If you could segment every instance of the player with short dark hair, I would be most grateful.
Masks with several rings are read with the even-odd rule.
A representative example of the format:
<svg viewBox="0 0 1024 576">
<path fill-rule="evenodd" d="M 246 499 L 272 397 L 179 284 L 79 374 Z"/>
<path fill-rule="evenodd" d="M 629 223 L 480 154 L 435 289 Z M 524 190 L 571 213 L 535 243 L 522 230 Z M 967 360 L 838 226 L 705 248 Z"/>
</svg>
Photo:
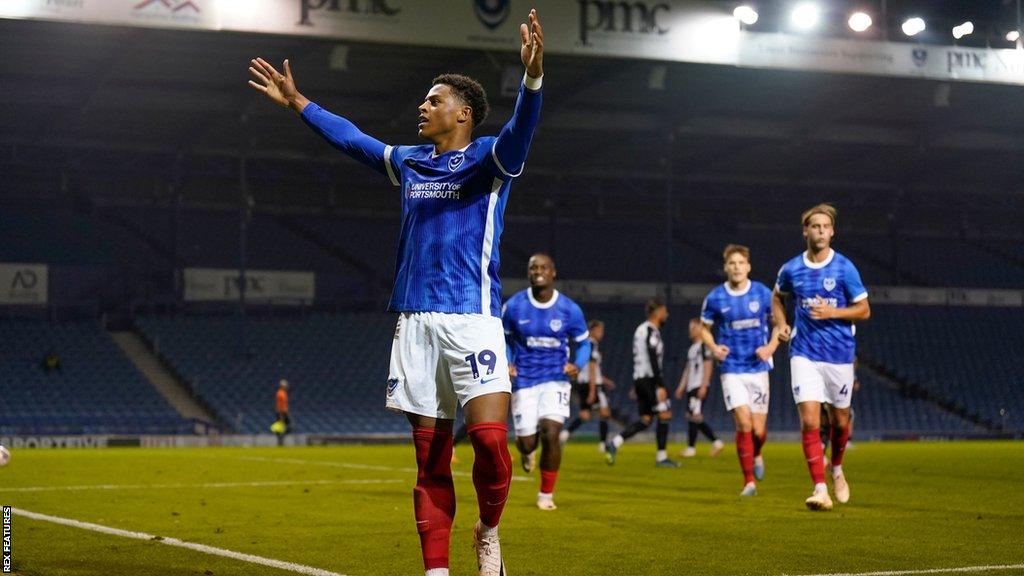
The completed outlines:
<svg viewBox="0 0 1024 576">
<path fill-rule="evenodd" d="M 418 135 L 430 144 L 415 146 L 389 146 L 360 131 L 353 123 L 314 104 L 297 90 L 288 59 L 281 74 L 263 58 L 252 59 L 250 85 L 275 103 L 294 110 L 308 126 L 341 151 L 387 177 L 400 190 L 402 219 L 394 287 L 388 309 L 399 314 L 392 350 L 386 393 L 386 408 L 404 413 L 412 426 L 417 465 L 417 481 L 413 493 L 416 522 L 427 576 L 448 576 L 451 527 L 455 511 L 455 494 L 451 470 L 452 426 L 457 404 L 462 405 L 475 455 L 473 478 L 480 515 L 473 532 L 480 576 L 505 575 L 497 529 L 511 483 L 511 462 L 507 444 L 507 417 L 511 389 L 500 317 L 499 246 L 511 183 L 521 173 L 540 114 L 543 71 L 543 33 L 535 10 L 530 11 L 527 24 L 520 25 L 521 60 L 526 70 L 511 117 L 496 137 L 471 137 L 488 108 L 480 84 L 464 76 L 439 76 L 419 106 Z"/>
<path fill-rule="evenodd" d="M 869 320 L 871 313 L 867 292 L 857 269 L 849 259 L 831 248 L 837 212 L 830 204 L 819 204 L 805 211 L 800 218 L 807 249 L 783 265 L 779 272 L 773 299 L 773 314 L 779 321 L 780 339 L 790 342 L 790 358 L 793 395 L 800 415 L 804 453 L 815 490 L 805 503 L 810 510 L 829 510 L 834 507 L 825 482 L 823 451 L 819 438 L 822 404 L 827 405 L 831 416 L 832 470 L 833 487 L 837 501 L 844 504 L 849 500 L 850 490 L 843 471 L 843 458 L 850 431 L 850 408 L 855 378 L 855 322 Z M 790 292 L 795 296 L 795 322 L 792 328 L 786 323 L 785 298 Z"/>
<path fill-rule="evenodd" d="M 553 261 L 547 254 L 537 253 L 528 260 L 528 277 L 530 287 L 510 297 L 504 306 L 502 316 L 508 347 L 509 364 L 513 379 L 512 412 L 517 440 L 524 470 L 529 473 L 535 465 L 535 450 L 541 445 L 540 473 L 541 483 L 536 505 L 542 510 L 556 510 L 553 496 L 562 454 L 559 438 L 564 423 L 570 414 L 571 381 L 590 357 L 591 349 L 587 325 L 582 311 L 577 304 L 554 288 L 557 271 Z M 571 345 L 576 347 L 575 357 L 570 357 Z"/>
<path fill-rule="evenodd" d="M 634 388 L 640 418 L 606 443 L 606 460 L 609 465 L 614 464 L 618 450 L 625 440 L 648 428 L 657 416 L 656 435 L 656 467 L 679 468 L 679 463 L 667 457 L 667 441 L 672 413 L 670 408 L 671 404 L 664 381 L 663 370 L 664 346 L 660 329 L 669 316 L 667 307 L 661 299 L 655 298 L 645 304 L 646 320 L 638 326 L 634 333 L 633 346 L 634 376 Z"/>
</svg>

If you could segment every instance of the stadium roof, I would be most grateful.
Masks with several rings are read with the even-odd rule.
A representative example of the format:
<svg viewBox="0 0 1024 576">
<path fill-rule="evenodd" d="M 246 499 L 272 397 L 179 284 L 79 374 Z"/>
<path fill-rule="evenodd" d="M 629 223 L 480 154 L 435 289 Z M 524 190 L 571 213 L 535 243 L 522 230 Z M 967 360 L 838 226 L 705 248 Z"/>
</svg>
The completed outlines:
<svg viewBox="0 0 1024 576">
<path fill-rule="evenodd" d="M 571 187 L 578 178 L 614 180 L 626 188 L 663 179 L 670 165 L 679 181 L 761 184 L 810 183 L 880 189 L 943 189 L 1006 193 L 1021 191 L 1024 130 L 1020 88 L 1014 86 L 742 69 L 699 65 L 551 56 L 546 60 L 546 98 L 542 123 L 529 158 L 529 174 L 556 178 L 553 185 Z M 64 167 L 170 175 L 177 157 L 231 160 L 243 152 L 254 160 L 350 166 L 286 112 L 276 108 L 246 86 L 248 58 L 259 55 L 276 63 L 289 56 L 301 90 L 314 101 L 353 120 L 365 131 L 391 143 L 415 143 L 416 107 L 437 72 L 459 71 L 481 78 L 491 95 L 493 111 L 482 132 L 493 132 L 508 115 L 513 99 L 500 91 L 503 77 L 515 79 L 520 66 L 515 53 L 364 44 L 259 35 L 120 28 L 22 21 L 0 21 L 0 81 L 5 87 L 6 105 L 0 109 L 0 164 L 8 174 Z M 357 185 L 373 175 L 353 170 L 351 183 Z"/>
</svg>

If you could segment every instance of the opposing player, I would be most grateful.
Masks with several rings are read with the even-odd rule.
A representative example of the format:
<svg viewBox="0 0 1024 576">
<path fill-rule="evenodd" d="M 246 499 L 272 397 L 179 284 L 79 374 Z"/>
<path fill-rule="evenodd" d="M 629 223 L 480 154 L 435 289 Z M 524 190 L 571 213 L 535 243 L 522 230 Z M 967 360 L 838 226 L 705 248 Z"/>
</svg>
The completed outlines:
<svg viewBox="0 0 1024 576">
<path fill-rule="evenodd" d="M 871 314 L 867 291 L 855 266 L 844 256 L 831 248 L 836 216 L 836 209 L 828 204 L 820 204 L 803 212 L 801 219 L 807 250 L 784 264 L 779 272 L 773 299 L 773 314 L 779 321 L 780 339 L 790 341 L 790 357 L 793 394 L 801 420 L 803 448 L 815 490 L 805 503 L 810 510 L 830 510 L 833 506 L 825 481 L 822 445 L 819 440 L 821 405 L 826 404 L 831 415 L 832 475 L 835 497 L 842 504 L 850 499 L 850 490 L 843 471 L 843 458 L 850 431 L 850 408 L 854 382 L 855 332 L 854 322 L 867 320 Z M 795 324 L 791 329 L 785 317 L 785 296 L 790 293 L 795 296 Z"/>
<path fill-rule="evenodd" d="M 772 309 L 773 302 L 772 291 L 764 284 L 748 279 L 751 268 L 749 250 L 746 246 L 730 244 L 724 249 L 723 258 L 727 281 L 713 289 L 705 299 L 701 315 L 704 324 L 703 340 L 720 364 L 721 380 L 725 405 L 733 417 L 736 429 L 736 446 L 744 481 L 741 497 L 755 496 L 757 476 L 763 476 L 764 465 L 760 452 L 766 438 L 766 423 L 769 406 L 769 371 L 772 367 L 772 357 L 779 344 L 779 323 Z M 755 473 L 755 459 L 759 460 L 759 472 Z M 712 330 L 716 325 L 718 330 L 717 342 Z"/>
<path fill-rule="evenodd" d="M 633 346 L 634 372 L 634 386 L 640 419 L 631 424 L 619 434 L 607 441 L 606 448 L 606 460 L 609 465 L 614 464 L 618 450 L 625 440 L 649 427 L 653 420 L 657 417 L 656 437 L 657 449 L 655 462 L 657 467 L 674 468 L 679 467 L 679 463 L 667 457 L 667 441 L 672 413 L 670 409 L 671 403 L 665 386 L 663 374 L 664 345 L 661 335 L 660 329 L 669 316 L 667 306 L 658 298 L 647 301 L 645 306 L 646 320 L 638 326 L 634 333 Z"/>
<path fill-rule="evenodd" d="M 583 424 L 590 421 L 593 411 L 597 410 L 599 419 L 599 450 L 604 453 L 609 429 L 608 421 L 611 417 L 611 407 L 608 399 L 607 392 L 614 389 L 615 385 L 614 381 L 604 375 L 602 367 L 603 359 L 600 349 L 600 342 L 604 339 L 605 326 L 602 321 L 594 319 L 587 322 L 590 335 L 591 352 L 589 361 L 580 371 L 576 381 L 575 394 L 579 402 L 578 416 L 560 433 L 560 443 L 565 444 L 573 433 Z"/>
<path fill-rule="evenodd" d="M 713 366 L 711 350 L 704 344 L 702 322 L 700 318 L 692 318 L 689 323 L 689 335 L 691 344 L 687 352 L 687 363 L 675 393 L 676 400 L 687 399 L 688 436 L 687 447 L 679 454 L 685 458 L 695 457 L 696 453 L 696 443 L 699 433 L 703 433 L 712 443 L 710 457 L 717 457 L 725 446 L 704 419 L 702 408 L 703 402 L 707 395 L 713 370 Z"/>
<path fill-rule="evenodd" d="M 513 377 L 512 415 L 523 468 L 528 473 L 533 470 L 539 440 L 541 447 L 540 469 L 541 483 L 536 505 L 543 510 L 556 510 L 553 495 L 562 456 L 559 438 L 564 423 L 570 413 L 571 379 L 578 375 L 580 367 L 586 364 L 591 353 L 588 328 L 582 311 L 577 304 L 553 288 L 557 273 L 554 262 L 547 254 L 539 253 L 530 257 L 528 264 L 528 277 L 530 287 L 512 296 L 505 304 L 502 318 L 509 350 L 508 357 Z M 576 346 L 575 360 L 570 361 L 570 343 Z"/>
<path fill-rule="evenodd" d="M 504 212 L 513 179 L 521 173 L 540 113 L 543 70 L 543 32 L 535 10 L 530 11 L 527 24 L 521 24 L 521 59 L 526 69 L 512 116 L 496 137 L 472 138 L 473 129 L 483 122 L 489 109 L 483 87 L 470 77 L 448 74 L 437 77 L 419 107 L 418 134 L 430 144 L 417 146 L 389 146 L 359 131 L 348 119 L 333 115 L 309 100 L 298 91 L 287 59 L 282 73 L 260 57 L 251 62 L 252 86 L 275 103 L 294 110 L 308 126 L 340 150 L 389 178 L 401 191 L 402 217 L 394 288 L 388 309 L 399 314 L 392 350 L 386 398 L 387 408 L 405 413 L 412 426 L 418 472 L 413 493 L 415 516 L 427 576 L 448 575 L 450 533 L 456 505 L 451 470 L 452 424 L 458 401 L 463 407 L 475 456 L 473 475 L 480 515 L 473 532 L 480 575 L 496 576 L 505 574 L 497 529 L 510 487 L 511 467 L 506 424 L 511 389 L 500 318 L 499 246 Z"/>
</svg>

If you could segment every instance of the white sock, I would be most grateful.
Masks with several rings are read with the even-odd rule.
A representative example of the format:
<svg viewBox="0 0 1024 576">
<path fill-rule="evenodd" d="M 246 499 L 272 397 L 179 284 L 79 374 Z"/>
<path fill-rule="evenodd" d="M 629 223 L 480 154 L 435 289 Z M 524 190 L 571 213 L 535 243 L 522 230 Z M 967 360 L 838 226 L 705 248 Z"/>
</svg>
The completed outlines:
<svg viewBox="0 0 1024 576">
<path fill-rule="evenodd" d="M 612 442 L 613 446 L 617 448 L 621 446 L 624 442 L 624 440 L 621 435 L 617 435 L 613 438 Z"/>
<path fill-rule="evenodd" d="M 426 570 L 425 576 L 449 576 L 449 568 L 433 568 L 435 569 Z"/>
<path fill-rule="evenodd" d="M 763 465 L 763 456 L 758 456 L 754 458 L 756 464 L 760 464 Z"/>
<path fill-rule="evenodd" d="M 834 465 L 832 468 L 832 473 L 833 477 L 835 477 L 841 475 L 843 471 L 842 470 L 842 466 L 840 465 Z"/>
<path fill-rule="evenodd" d="M 817 483 L 814 487 L 814 492 L 816 493 L 823 492 L 827 492 L 827 485 L 824 483 Z"/>
<path fill-rule="evenodd" d="M 480 530 L 479 532 L 481 539 L 485 538 L 489 538 L 493 537 L 497 535 L 497 527 L 487 527 L 484 523 L 480 522 Z"/>
<path fill-rule="evenodd" d="M 538 499 L 543 500 L 552 500 L 553 498 L 553 493 L 550 493 L 538 492 Z"/>
<path fill-rule="evenodd" d="M 667 459 L 667 451 L 665 450 L 658 450 L 656 453 L 656 459 L 657 461 L 661 461 Z"/>
</svg>

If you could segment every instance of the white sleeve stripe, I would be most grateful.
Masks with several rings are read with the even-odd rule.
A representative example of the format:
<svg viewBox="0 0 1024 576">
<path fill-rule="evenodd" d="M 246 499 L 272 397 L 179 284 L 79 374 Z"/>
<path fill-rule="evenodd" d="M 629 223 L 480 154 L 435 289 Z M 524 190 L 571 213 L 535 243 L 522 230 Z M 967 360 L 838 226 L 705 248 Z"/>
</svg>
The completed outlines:
<svg viewBox="0 0 1024 576">
<path fill-rule="evenodd" d="M 508 172 L 499 160 L 496 154 L 496 148 L 497 138 L 492 146 L 491 154 L 494 161 L 499 170 L 505 175 L 512 178 L 517 177 L 522 174 L 525 167 L 525 163 L 521 166 L 519 171 L 514 174 Z"/>
<path fill-rule="evenodd" d="M 389 145 L 385 147 L 384 154 L 384 163 L 387 174 L 393 185 L 398 186 L 400 185 L 398 178 L 394 171 L 391 160 L 394 147 Z"/>
<path fill-rule="evenodd" d="M 788 292 L 781 290 L 779 284 L 775 284 L 774 289 L 777 292 L 781 294 L 788 294 Z"/>
<path fill-rule="evenodd" d="M 590 335 L 589 331 L 587 331 L 575 338 L 575 341 L 579 343 L 584 341 L 590 337 Z"/>
<path fill-rule="evenodd" d="M 701 321 L 702 319 L 703 324 L 708 326 L 712 326 L 714 325 L 714 321 L 712 320 L 702 318 Z"/>
<path fill-rule="evenodd" d="M 866 291 L 852 299 L 852 303 L 857 303 L 868 298 L 868 291 L 867 293 Z"/>
</svg>

